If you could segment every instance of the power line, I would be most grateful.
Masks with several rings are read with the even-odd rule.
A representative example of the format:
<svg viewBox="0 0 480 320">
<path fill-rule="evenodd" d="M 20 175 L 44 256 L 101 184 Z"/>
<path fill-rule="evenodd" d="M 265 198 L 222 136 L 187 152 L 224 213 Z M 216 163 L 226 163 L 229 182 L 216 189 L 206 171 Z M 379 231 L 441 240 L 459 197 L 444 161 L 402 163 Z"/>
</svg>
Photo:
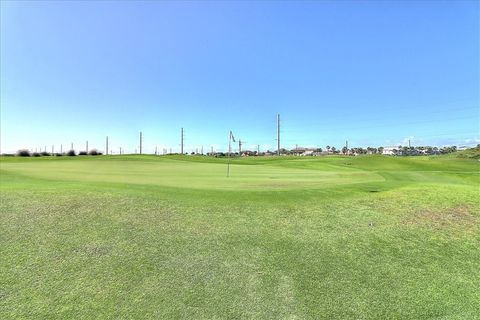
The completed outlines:
<svg viewBox="0 0 480 320">
<path fill-rule="evenodd" d="M 408 122 L 402 121 L 398 121 L 395 123 L 388 123 L 377 125 L 370 124 L 370 125 L 355 126 L 349 125 L 345 123 L 333 123 L 336 129 L 340 128 L 344 128 L 345 125 L 349 129 L 366 129 L 386 127 L 396 127 L 411 124 L 434 123 L 438 123 L 448 121 L 450 122 L 455 120 L 459 120 L 472 119 L 471 115 L 470 117 L 448 118 L 450 119 L 434 120 L 412 121 Z M 291 130 L 287 129 L 288 132 L 304 132 L 304 130 L 295 130 Z M 323 123 L 319 122 L 314 125 L 322 125 L 333 124 L 331 123 Z M 307 126 L 302 125 L 302 129 L 303 129 Z"/>
</svg>

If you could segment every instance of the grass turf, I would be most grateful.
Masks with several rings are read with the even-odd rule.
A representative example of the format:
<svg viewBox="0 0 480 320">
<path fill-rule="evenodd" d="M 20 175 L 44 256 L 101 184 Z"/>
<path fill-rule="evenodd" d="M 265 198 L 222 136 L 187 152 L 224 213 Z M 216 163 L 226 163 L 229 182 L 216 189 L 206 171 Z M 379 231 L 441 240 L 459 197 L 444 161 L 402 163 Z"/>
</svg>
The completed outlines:
<svg viewBox="0 0 480 320">
<path fill-rule="evenodd" d="M 103 156 L 85 157 L 0 158 L 0 318 L 114 319 L 163 318 L 213 319 L 230 318 L 271 319 L 391 318 L 412 319 L 474 319 L 480 315 L 480 163 L 473 159 L 461 159 L 454 156 L 420 157 L 383 157 L 379 156 L 299 158 L 282 157 L 236 159 L 232 161 L 230 178 L 226 178 L 226 159 L 196 157 Z"/>
</svg>

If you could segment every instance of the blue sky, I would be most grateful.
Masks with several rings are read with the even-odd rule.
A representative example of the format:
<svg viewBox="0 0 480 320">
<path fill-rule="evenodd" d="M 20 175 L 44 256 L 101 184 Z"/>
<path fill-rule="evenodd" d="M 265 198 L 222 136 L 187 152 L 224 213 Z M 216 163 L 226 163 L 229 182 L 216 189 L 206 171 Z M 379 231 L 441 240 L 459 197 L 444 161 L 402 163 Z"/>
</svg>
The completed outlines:
<svg viewBox="0 0 480 320">
<path fill-rule="evenodd" d="M 187 152 L 204 145 L 205 150 L 225 148 L 230 130 L 250 148 L 259 144 L 263 150 L 276 148 L 276 114 L 281 113 L 282 146 L 342 146 L 347 138 L 351 146 L 399 145 L 409 139 L 415 144 L 479 144 L 479 4 L 475 1 L 394 1 L 238 2 L 73 1 L 69 2 L 1 1 L 1 152 L 13 152 L 20 148 L 67 147 L 73 142 L 75 149 L 84 149 L 86 139 L 92 148 L 104 149 L 105 135 L 110 136 L 110 145 L 114 152 L 121 146 L 129 153 L 138 148 L 138 132 L 143 130 L 145 150 L 150 153 L 155 147 L 179 149 L 180 128 L 184 127 Z"/>
</svg>

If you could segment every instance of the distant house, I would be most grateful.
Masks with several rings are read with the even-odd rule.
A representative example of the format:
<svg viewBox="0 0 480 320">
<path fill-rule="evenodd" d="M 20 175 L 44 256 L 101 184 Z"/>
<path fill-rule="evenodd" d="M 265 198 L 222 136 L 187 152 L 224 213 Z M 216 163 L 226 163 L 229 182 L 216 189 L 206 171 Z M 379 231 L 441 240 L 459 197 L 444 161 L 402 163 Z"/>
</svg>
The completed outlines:
<svg viewBox="0 0 480 320">
<path fill-rule="evenodd" d="M 305 150 L 303 154 L 303 156 L 312 156 L 314 154 L 314 150 L 312 150 L 308 149 L 310 150 Z"/>
<path fill-rule="evenodd" d="M 298 147 L 296 148 L 291 150 L 291 153 L 296 156 L 317 156 L 322 154 L 315 148 L 310 148 Z"/>
<path fill-rule="evenodd" d="M 395 147 L 384 147 L 382 153 L 384 155 L 396 155 L 401 154 L 401 151 L 399 150 Z"/>
<path fill-rule="evenodd" d="M 298 147 L 296 148 L 291 150 L 291 151 L 293 155 L 298 156 L 304 155 L 304 154 L 307 149 L 302 147 Z"/>
<path fill-rule="evenodd" d="M 257 155 L 257 153 L 253 151 L 248 150 L 244 150 L 246 151 L 243 151 L 241 156 L 253 156 Z"/>
</svg>

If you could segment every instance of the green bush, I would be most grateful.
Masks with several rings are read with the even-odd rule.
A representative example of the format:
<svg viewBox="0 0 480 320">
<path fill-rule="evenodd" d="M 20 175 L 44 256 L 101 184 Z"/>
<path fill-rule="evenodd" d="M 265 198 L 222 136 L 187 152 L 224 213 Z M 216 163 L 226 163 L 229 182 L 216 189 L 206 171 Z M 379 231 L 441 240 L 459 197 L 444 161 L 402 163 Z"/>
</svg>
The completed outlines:
<svg viewBox="0 0 480 320">
<path fill-rule="evenodd" d="M 67 152 L 67 156 L 76 156 L 76 154 L 74 150 L 70 150 Z"/>
<path fill-rule="evenodd" d="M 97 151 L 96 149 L 91 149 L 93 150 L 90 150 L 88 154 L 93 156 L 98 155 L 102 155 L 102 153 Z"/>
<path fill-rule="evenodd" d="M 25 149 L 22 149 L 17 151 L 17 156 L 25 157 L 29 157 L 31 155 L 29 151 Z"/>
</svg>

